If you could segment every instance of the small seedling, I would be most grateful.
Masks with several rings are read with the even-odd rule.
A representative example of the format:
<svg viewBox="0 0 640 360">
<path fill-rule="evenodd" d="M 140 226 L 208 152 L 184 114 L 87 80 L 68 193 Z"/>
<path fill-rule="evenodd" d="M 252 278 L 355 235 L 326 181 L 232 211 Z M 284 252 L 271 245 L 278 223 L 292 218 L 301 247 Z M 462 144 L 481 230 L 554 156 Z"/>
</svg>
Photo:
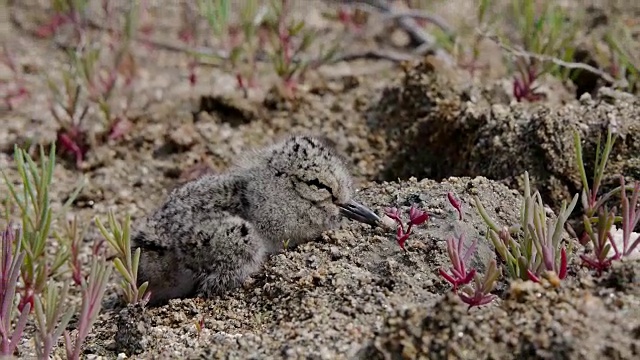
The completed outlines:
<svg viewBox="0 0 640 360">
<path fill-rule="evenodd" d="M 574 130 L 574 145 L 577 162 L 577 167 L 580 174 L 583 187 L 582 194 L 583 217 L 584 231 L 581 238 L 581 243 L 591 242 L 593 246 L 593 252 L 589 254 L 584 254 L 580 256 L 585 265 L 596 270 L 599 275 L 611 266 L 612 262 L 631 255 L 640 244 L 640 238 L 632 239 L 633 231 L 640 221 L 640 214 L 637 210 L 640 187 L 637 181 L 632 185 L 626 185 L 624 177 L 620 175 L 620 185 L 602 195 L 599 194 L 601 183 L 606 173 L 606 166 L 616 139 L 608 128 L 606 141 L 602 149 L 600 139 L 598 137 L 594 169 L 594 176 L 590 187 L 587 179 L 580 136 L 578 132 Z M 610 210 L 606 205 L 618 193 L 620 197 L 621 216 L 616 216 L 616 208 Z M 614 238 L 612 231 L 616 222 L 620 222 L 622 230 L 622 246 L 620 249 Z M 631 191 L 630 199 L 626 192 Z"/>
<path fill-rule="evenodd" d="M 19 308 L 22 309 L 28 302 L 32 310 L 34 305 L 34 296 L 44 290 L 48 279 L 61 275 L 64 271 L 63 266 L 69 257 L 69 253 L 64 243 L 52 257 L 47 254 L 47 249 L 53 246 L 49 235 L 54 221 L 60 215 L 64 214 L 82 188 L 81 184 L 71 195 L 58 214 L 54 215 L 51 209 L 50 191 L 55 163 L 55 145 L 52 144 L 48 156 L 45 155 L 44 148 L 40 145 L 40 164 L 36 163 L 27 152 L 15 146 L 14 159 L 21 182 L 18 186 L 14 185 L 2 171 L 7 186 L 11 195 L 11 200 L 19 207 L 21 222 L 21 242 L 26 254 L 20 273 L 22 284 L 20 289 L 21 297 Z"/>
<path fill-rule="evenodd" d="M 205 318 L 203 314 L 196 322 L 195 320 L 195 324 L 197 335 L 197 339 L 200 340 L 201 333 L 204 328 L 205 328 Z"/>
<path fill-rule="evenodd" d="M 84 229 L 75 215 L 71 220 L 67 221 L 64 228 L 64 232 L 61 236 L 57 231 L 54 233 L 56 238 L 60 244 L 67 244 L 69 252 L 67 260 L 72 273 L 72 279 L 76 286 L 80 286 L 83 278 L 81 261 L 79 257 L 80 253 L 80 249 L 84 235 Z"/>
<path fill-rule="evenodd" d="M 56 284 L 51 283 L 47 284 L 44 296 L 38 295 L 35 296 L 35 316 L 37 324 L 37 330 L 34 340 L 35 349 L 39 359 L 48 359 L 54 347 L 74 314 L 75 310 L 67 301 L 69 286 L 69 282 L 64 282 L 61 292 Z"/>
<path fill-rule="evenodd" d="M 584 254 L 580 256 L 584 264 L 596 270 L 600 274 L 606 269 L 610 267 L 612 261 L 620 258 L 620 253 L 612 237 L 611 230 L 615 220 L 615 211 L 609 211 L 604 207 L 599 209 L 599 213 L 596 222 L 595 232 L 591 222 L 591 218 L 583 215 L 586 237 L 590 240 L 594 247 L 593 254 L 590 256 Z M 612 246 L 614 251 L 613 255 L 609 256 Z"/>
<path fill-rule="evenodd" d="M 640 64 L 638 61 L 637 41 L 635 37 L 633 28 L 621 21 L 619 21 L 606 29 L 603 39 L 608 48 L 607 59 L 597 59 L 597 63 L 602 64 L 608 63 L 607 70 L 614 77 L 621 80 L 620 83 L 625 89 L 631 93 L 635 93 L 639 86 L 640 82 Z M 599 52 L 596 46 L 593 53 L 597 56 Z"/>
<path fill-rule="evenodd" d="M 465 251 L 464 246 L 465 235 L 461 234 L 456 239 L 452 237 L 447 240 L 447 251 L 449 259 L 452 265 L 448 274 L 443 268 L 439 268 L 439 274 L 453 286 L 453 292 L 457 294 L 462 301 L 470 307 L 486 305 L 497 297 L 490 293 L 493 289 L 497 280 L 502 274 L 498 269 L 494 258 L 488 265 L 484 278 L 481 279 L 475 268 L 468 268 L 467 263 L 477 250 L 477 238 Z M 460 201 L 456 200 L 452 192 L 448 192 L 447 197 L 450 203 L 458 213 L 458 221 L 462 221 L 462 211 Z M 467 285 L 474 280 L 474 286 Z"/>
<path fill-rule="evenodd" d="M 177 37 L 186 45 L 193 47 L 195 47 L 198 24 L 195 11 L 193 8 L 193 3 L 189 2 L 183 2 L 181 5 L 181 26 Z M 190 53 L 187 65 L 189 82 L 192 87 L 196 85 L 197 81 L 196 69 L 198 62 L 198 57 Z"/>
<path fill-rule="evenodd" d="M 74 157 L 77 167 L 80 167 L 92 143 L 90 139 L 114 140 L 120 138 L 127 132 L 131 125 L 128 119 L 127 114 L 133 94 L 133 87 L 137 74 L 137 65 L 131 49 L 131 44 L 138 30 L 139 2 L 132 2 L 125 15 L 124 29 L 120 31 L 110 29 L 108 33 L 108 44 L 97 45 L 102 40 L 96 40 L 89 28 L 90 20 L 85 10 L 88 2 L 84 0 L 78 1 L 63 0 L 55 2 L 56 16 L 63 22 L 55 21 L 51 31 L 53 35 L 58 31 L 59 25 L 69 23 L 73 26 L 75 37 L 67 52 L 70 69 L 62 71 L 62 81 L 47 78 L 51 94 L 50 105 L 50 112 L 59 124 L 60 128 L 57 135 L 60 153 L 68 153 Z M 102 118 L 103 130 L 98 134 L 89 133 L 85 121 Z M 106 17 L 105 24 L 113 23 L 114 18 L 111 2 L 103 1 L 103 7 Z"/>
<path fill-rule="evenodd" d="M 21 237 L 16 235 L 10 222 L 2 233 L 2 252 L 0 262 L 1 267 L 0 290 L 0 334 L 1 338 L 0 349 L 0 355 L 7 356 L 13 355 L 22 336 L 31 308 L 31 304 L 27 302 L 21 310 L 15 308 L 14 301 L 21 269 L 26 253 L 22 248 L 19 239 Z"/>
<path fill-rule="evenodd" d="M 581 141 L 578 131 L 574 131 L 574 147 L 576 154 L 577 167 L 581 178 L 583 189 L 581 195 L 581 201 L 584 214 L 590 218 L 613 196 L 620 191 L 620 188 L 616 188 L 600 197 L 599 192 L 602 180 L 605 173 L 606 166 L 615 143 L 616 139 L 612 134 L 611 129 L 608 129 L 606 141 L 603 148 L 601 148 L 601 139 L 598 137 L 594 167 L 594 176 L 590 187 L 587 178 L 584 162 Z"/>
<path fill-rule="evenodd" d="M 470 283 L 474 278 L 476 274 L 476 269 L 467 269 L 465 264 L 467 263 L 469 258 L 474 254 L 477 249 L 477 240 L 474 239 L 473 243 L 463 252 L 463 245 L 465 237 L 462 233 L 458 238 L 457 243 L 454 237 L 447 239 L 447 252 L 452 265 L 450 268 L 450 274 L 446 272 L 443 268 L 438 269 L 440 274 L 443 278 L 453 285 L 453 291 L 456 292 L 460 286 Z"/>
<path fill-rule="evenodd" d="M 556 219 L 548 219 L 545 207 L 538 191 L 531 195 L 528 173 L 524 173 L 524 198 L 522 203 L 520 224 L 510 227 L 499 227 L 489 216 L 477 197 L 474 198 L 477 209 L 488 226 L 488 235 L 496 250 L 505 262 L 509 277 L 540 282 L 539 276 L 544 275 L 550 277 L 554 274 L 561 279 L 566 278 L 567 268 L 567 252 L 561 241 L 565 224 L 578 201 L 578 194 L 575 195 L 571 203 L 567 207 L 566 200 L 562 203 L 560 211 Z"/>
<path fill-rule="evenodd" d="M 292 20 L 290 16 L 291 0 L 274 0 L 267 2 L 253 0 L 243 1 L 238 24 L 229 23 L 229 14 L 230 0 L 200 0 L 198 11 L 205 18 L 215 37 L 220 40 L 223 51 L 206 54 L 195 50 L 194 55 L 201 58 L 208 58 L 217 62 L 228 61 L 234 70 L 238 88 L 242 90 L 245 96 L 248 96 L 248 90 L 256 85 L 257 61 L 267 61 L 280 79 L 279 89 L 285 98 L 291 98 L 308 70 L 318 67 L 333 58 L 338 48 L 338 43 L 327 46 L 321 46 L 318 56 L 312 59 L 303 58 L 303 53 L 310 49 L 316 38 L 316 32 L 308 27 L 305 22 Z M 182 32 L 183 41 L 192 41 L 195 31 L 194 27 L 188 27 Z M 190 80 L 195 79 L 194 65 L 190 64 Z"/>
<path fill-rule="evenodd" d="M 421 210 L 414 206 L 411 206 L 409 213 L 410 219 L 407 225 L 407 230 L 404 229 L 404 225 L 399 213 L 398 209 L 394 207 L 385 209 L 385 214 L 396 222 L 397 226 L 396 240 L 400 247 L 406 252 L 405 243 L 411 233 L 413 227 L 418 226 L 424 223 L 429 219 L 429 215 L 425 212 Z"/>
<path fill-rule="evenodd" d="M 621 189 L 625 189 L 625 190 L 620 192 L 622 216 L 621 217 L 622 229 L 623 233 L 621 255 L 623 257 L 630 256 L 640 244 L 640 235 L 634 239 L 632 238 L 633 230 L 637 227 L 640 220 L 640 212 L 638 206 L 638 199 L 640 195 L 640 181 L 635 181 L 630 201 L 626 193 L 626 187 L 624 177 L 620 175 Z"/>
<path fill-rule="evenodd" d="M 191 59 L 188 64 L 189 80 L 193 86 L 197 80 L 195 69 L 201 59 L 205 59 L 218 64 L 228 61 L 235 73 L 237 87 L 242 90 L 246 98 L 249 89 L 255 86 L 256 80 L 258 52 L 263 52 L 264 41 L 261 37 L 262 31 L 261 27 L 267 6 L 256 0 L 243 1 L 240 10 L 239 22 L 235 24 L 230 22 L 230 14 L 231 0 L 198 0 L 196 10 L 188 3 L 183 4 L 183 27 L 180 32 L 179 36 L 182 41 L 191 46 L 196 45 L 197 29 L 197 13 L 206 20 L 213 37 L 217 40 L 219 50 L 208 53 L 198 50 L 192 52 Z"/>
<path fill-rule="evenodd" d="M 572 19 L 576 17 L 567 16 L 566 12 L 558 5 L 552 1 L 516 0 L 511 2 L 513 17 L 517 27 L 516 31 L 520 38 L 521 46 L 524 51 L 532 54 L 548 56 L 570 62 L 575 51 L 573 41 L 580 26 Z M 537 91 L 536 81 L 544 74 L 551 73 L 566 78 L 569 74 L 568 69 L 559 70 L 559 66 L 551 62 L 540 61 L 533 57 L 518 56 L 515 60 L 516 74 L 513 81 L 513 94 L 517 101 L 538 101 L 545 97 Z"/>
<path fill-rule="evenodd" d="M 21 182 L 17 185 L 10 181 L 3 170 L 4 179 L 10 194 L 5 205 L 7 212 L 6 216 L 10 218 L 13 202 L 18 206 L 21 221 L 19 230 L 14 238 L 13 232 L 6 232 L 3 236 L 2 275 L 2 303 L 0 331 L 3 339 L 2 351 L 11 356 L 20 338 L 28 315 L 34 309 L 35 330 L 35 350 L 39 358 L 48 358 L 75 311 L 68 303 L 69 285 L 75 283 L 76 274 L 83 274 L 72 267 L 81 265 L 78 261 L 67 261 L 71 257 L 69 249 L 79 245 L 78 224 L 73 225 L 60 235 L 56 233 L 57 242 L 52 241 L 51 230 L 60 216 L 66 214 L 69 206 L 75 199 L 82 186 L 78 187 L 58 212 L 53 212 L 49 196 L 55 165 L 55 147 L 52 143 L 49 155 L 45 155 L 44 148 L 40 145 L 39 164 L 34 161 L 27 152 L 16 146 L 14 159 Z M 68 359 L 79 359 L 81 347 L 100 309 L 100 305 L 110 270 L 94 257 L 91 272 L 87 278 L 80 276 L 83 306 L 79 318 L 79 333 L 72 348 L 67 340 Z M 17 320 L 13 319 L 13 309 L 16 289 L 21 291 L 21 298 L 17 306 L 20 316 Z M 10 334 L 11 321 L 15 322 L 13 334 Z M 70 268 L 74 283 L 67 276 Z M 22 280 L 21 288 L 17 288 L 19 276 Z M 49 250 L 53 248 L 58 249 L 53 255 Z M 62 291 L 56 284 L 62 282 Z M 68 237 L 75 236 L 75 240 Z"/>
<path fill-rule="evenodd" d="M 303 20 L 293 21 L 289 19 L 291 2 L 287 0 L 271 1 L 271 16 L 266 17 L 265 27 L 267 31 L 267 40 L 271 45 L 268 53 L 275 72 L 280 78 L 284 97 L 291 98 L 294 94 L 300 81 L 304 79 L 306 72 L 323 64 L 332 59 L 338 49 L 337 43 L 327 47 L 323 46 L 317 59 L 313 60 L 301 59 L 299 55 L 310 49 L 316 37 L 316 33 L 308 28 Z"/>
<path fill-rule="evenodd" d="M 475 275 L 473 288 L 467 286 L 462 288 L 458 295 L 462 301 L 469 305 L 469 308 L 476 306 L 480 306 L 488 304 L 498 296 L 490 293 L 495 287 L 496 281 L 502 275 L 501 270 L 497 268 L 496 260 L 492 259 L 488 264 L 485 276 L 481 279 L 478 274 Z"/>
<path fill-rule="evenodd" d="M 121 288 L 124 292 L 125 300 L 129 303 L 134 304 L 139 302 L 146 303 L 151 293 L 146 293 L 148 281 L 138 286 L 138 269 L 141 253 L 141 249 L 138 247 L 132 255 L 130 235 L 130 228 L 131 220 L 129 214 L 125 218 L 124 225 L 116 220 L 114 212 L 110 211 L 108 217 L 109 230 L 107 230 L 100 220 L 96 217 L 95 222 L 100 231 L 112 250 L 116 252 L 116 256 L 113 260 L 116 269 L 123 278 L 121 282 Z"/>
<path fill-rule="evenodd" d="M 450 203 L 458 213 L 458 220 L 461 222 L 463 218 L 460 201 L 456 199 L 454 194 L 452 193 L 454 192 L 447 192 L 447 197 Z"/>
<path fill-rule="evenodd" d="M 73 27 L 75 37 L 80 37 L 86 31 L 87 21 L 87 8 L 89 5 L 89 0 L 55 0 L 52 2 L 53 8 L 53 13 L 47 22 L 37 27 L 35 31 L 36 35 L 41 38 L 49 38 L 54 36 L 62 26 L 69 24 Z"/>
<path fill-rule="evenodd" d="M 481 61 L 481 45 L 484 38 L 482 30 L 491 27 L 497 18 L 491 14 L 489 10 L 493 7 L 493 0 L 480 0 L 476 2 L 476 14 L 474 22 L 456 24 L 455 32 L 445 21 L 429 13 L 429 20 L 425 20 L 436 26 L 431 27 L 429 31 L 434 37 L 437 45 L 451 55 L 461 69 L 467 70 L 472 77 L 480 70 L 484 70 L 489 69 L 489 64 L 485 61 Z M 417 19 L 418 23 L 422 20 Z"/>
<path fill-rule="evenodd" d="M 91 269 L 88 278 L 83 280 L 81 294 L 82 298 L 81 311 L 79 315 L 79 321 L 77 329 L 77 333 L 73 342 L 70 332 L 64 331 L 64 339 L 67 359 L 74 360 L 78 360 L 81 353 L 83 344 L 89 333 L 100 311 L 102 304 L 102 300 L 112 268 L 104 257 L 94 257 L 92 260 Z"/>
<path fill-rule="evenodd" d="M 440 274 L 443 278 L 453 285 L 453 291 L 457 293 L 458 287 L 470 283 L 474 278 L 476 274 L 476 269 L 467 269 L 466 264 L 471 256 L 477 251 L 477 240 L 475 239 L 469 247 L 463 252 L 463 247 L 465 238 L 464 234 L 460 234 L 457 238 L 457 242 L 453 237 L 447 239 L 447 252 L 452 265 L 450 268 L 450 274 L 446 272 L 443 268 L 438 269 Z M 457 200 L 452 192 L 448 192 L 447 197 L 450 203 L 458 213 L 458 221 L 462 221 L 462 214 L 461 203 Z"/>
<path fill-rule="evenodd" d="M 586 237 L 590 240 L 594 248 L 592 254 L 584 254 L 580 256 L 584 264 L 589 267 L 596 270 L 599 275 L 610 267 L 612 262 L 632 255 L 632 254 L 640 244 L 640 234 L 636 239 L 632 238 L 633 231 L 640 221 L 640 212 L 638 212 L 638 199 L 640 192 L 640 182 L 635 182 L 633 187 L 630 202 L 627 192 L 627 187 L 625 184 L 624 177 L 620 176 L 620 189 L 625 189 L 620 194 L 622 213 L 620 217 L 622 234 L 622 239 L 621 244 L 617 244 L 614 238 L 612 231 L 617 218 L 615 209 L 609 211 L 605 205 L 599 208 L 599 213 L 593 226 L 593 219 L 585 214 L 583 217 Z"/>
<path fill-rule="evenodd" d="M 512 90 L 514 98 L 519 102 L 523 100 L 530 102 L 534 102 L 539 101 L 545 98 L 543 94 L 539 92 L 536 83 L 537 79 L 542 75 L 530 59 L 525 61 L 520 61 L 519 64 L 525 64 L 519 66 L 517 75 L 513 77 L 513 88 Z"/>
</svg>

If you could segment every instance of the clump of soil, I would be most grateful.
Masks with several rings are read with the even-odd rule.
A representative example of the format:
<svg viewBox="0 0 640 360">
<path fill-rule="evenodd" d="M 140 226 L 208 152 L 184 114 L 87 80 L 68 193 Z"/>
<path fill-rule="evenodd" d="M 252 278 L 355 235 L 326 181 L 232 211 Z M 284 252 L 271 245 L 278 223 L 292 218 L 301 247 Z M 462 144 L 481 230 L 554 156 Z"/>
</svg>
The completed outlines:
<svg viewBox="0 0 640 360">
<path fill-rule="evenodd" d="M 575 284 L 559 289 L 547 288 L 532 282 L 513 281 L 506 298 L 498 305 L 476 310 L 468 311 L 453 294 L 445 295 L 432 305 L 413 305 L 397 311 L 386 319 L 384 328 L 377 333 L 372 343 L 360 351 L 359 359 L 419 358 L 439 359 L 462 358 L 572 359 L 596 359 L 605 358 L 632 359 L 640 355 L 638 340 L 640 333 L 640 313 L 633 300 L 618 298 L 616 306 L 607 306 L 607 299 L 600 298 L 593 289 L 583 289 Z"/>
<path fill-rule="evenodd" d="M 583 151 L 587 167 L 594 164 L 596 144 L 599 136 L 605 137 L 607 128 L 611 127 L 619 138 L 615 145 L 604 181 L 605 186 L 620 185 L 616 177 L 620 173 L 630 178 L 640 178 L 640 101 L 637 97 L 605 88 L 600 89 L 597 97 L 592 99 L 587 93 L 578 101 L 564 104 L 542 103 L 513 103 L 498 83 L 481 86 L 470 84 L 462 85 L 441 74 L 435 66 L 427 61 L 408 70 L 401 85 L 388 87 L 369 111 L 371 129 L 385 139 L 385 166 L 378 176 L 382 181 L 413 176 L 441 179 L 451 176 L 482 176 L 501 181 L 514 188 L 522 189 L 522 173 L 529 171 L 532 183 L 539 189 L 545 202 L 557 209 L 563 200 L 570 199 L 582 188 L 576 162 L 572 131 L 578 130 L 583 140 Z M 587 168 L 589 174 L 593 168 Z"/>
<path fill-rule="evenodd" d="M 117 353 L 123 352 L 127 354 L 132 354 L 134 355 L 142 353 L 149 346 L 145 341 L 144 337 L 148 331 L 147 327 L 149 326 L 145 315 L 146 310 L 142 303 L 126 305 L 116 316 L 115 322 L 117 329 L 114 338 L 115 349 Z"/>
</svg>

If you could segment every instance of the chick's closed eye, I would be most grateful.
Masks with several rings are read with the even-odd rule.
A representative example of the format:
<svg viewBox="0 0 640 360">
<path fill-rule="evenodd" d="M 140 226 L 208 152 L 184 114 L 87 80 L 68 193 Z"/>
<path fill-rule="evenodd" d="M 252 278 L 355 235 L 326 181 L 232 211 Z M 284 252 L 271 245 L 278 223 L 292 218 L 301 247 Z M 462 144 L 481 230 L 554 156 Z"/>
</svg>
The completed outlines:
<svg viewBox="0 0 640 360">
<path fill-rule="evenodd" d="M 331 187 L 323 183 L 319 180 L 317 178 L 313 178 L 315 179 L 305 181 L 306 184 L 310 186 L 314 186 L 319 190 L 323 189 L 327 190 L 330 194 L 333 194 Z"/>
</svg>

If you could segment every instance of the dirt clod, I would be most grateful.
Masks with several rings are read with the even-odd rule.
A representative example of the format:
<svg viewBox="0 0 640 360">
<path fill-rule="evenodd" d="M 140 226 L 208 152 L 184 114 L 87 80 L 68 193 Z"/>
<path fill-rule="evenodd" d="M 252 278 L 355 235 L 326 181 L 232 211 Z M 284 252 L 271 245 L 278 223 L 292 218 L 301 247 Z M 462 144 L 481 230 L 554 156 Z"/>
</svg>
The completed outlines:
<svg viewBox="0 0 640 360">
<path fill-rule="evenodd" d="M 146 316 L 146 309 L 139 303 L 134 305 L 129 305 L 122 309 L 116 316 L 115 321 L 117 328 L 115 335 L 115 349 L 118 353 L 123 352 L 126 354 L 142 354 L 148 346 L 145 340 L 145 336 L 149 333 L 147 327 L 150 325 Z"/>
</svg>

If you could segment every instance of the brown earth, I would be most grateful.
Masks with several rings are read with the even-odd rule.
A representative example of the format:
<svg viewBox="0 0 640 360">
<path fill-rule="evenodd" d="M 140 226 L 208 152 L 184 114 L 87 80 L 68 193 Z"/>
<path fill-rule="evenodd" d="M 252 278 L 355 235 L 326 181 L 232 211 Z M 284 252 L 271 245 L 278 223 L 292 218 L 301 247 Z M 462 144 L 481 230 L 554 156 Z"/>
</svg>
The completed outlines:
<svg viewBox="0 0 640 360">
<path fill-rule="evenodd" d="M 246 100 L 234 87 L 234 74 L 225 66 L 200 66 L 196 87 L 189 87 L 186 54 L 162 49 L 136 48 L 140 73 L 130 118 L 134 126 L 119 140 L 96 144 L 79 170 L 65 157 L 58 162 L 51 196 L 59 207 L 83 177 L 86 183 L 71 212 L 88 224 L 85 253 L 100 234 L 91 222 L 94 217 L 104 218 L 109 208 L 137 219 L 153 209 L 173 187 L 206 171 L 223 172 L 239 153 L 293 133 L 307 132 L 327 136 L 350 160 L 359 188 L 358 198 L 381 214 L 386 206 L 408 209 L 414 203 L 434 215 L 408 239 L 406 254 L 395 243 L 393 229 L 376 229 L 345 221 L 339 230 L 327 232 L 322 238 L 275 256 L 242 288 L 215 299 L 182 299 L 158 308 L 126 307 L 119 301 L 115 274 L 109 286 L 101 314 L 86 342 L 86 358 L 298 359 L 415 359 L 419 358 L 632 359 L 640 356 L 640 261 L 618 263 L 600 278 L 579 266 L 580 245 L 571 256 L 570 273 L 560 289 L 502 279 L 494 292 L 501 298 L 488 306 L 468 310 L 438 273 L 439 267 L 449 267 L 444 240 L 460 231 L 481 244 L 472 264 L 482 270 L 494 251 L 484 239 L 486 227 L 472 205 L 471 196 L 477 194 L 493 218 L 506 225 L 517 222 L 523 171 L 529 171 L 534 185 L 553 209 L 580 190 L 571 131 L 578 128 L 583 139 L 587 164 L 591 164 L 596 136 L 612 124 L 619 136 L 610 165 L 610 175 L 620 172 L 630 179 L 640 179 L 640 106 L 637 96 L 594 85 L 576 100 L 576 87 L 548 78 L 542 80 L 548 100 L 532 104 L 514 102 L 510 92 L 510 79 L 495 45 L 488 44 L 482 58 L 492 64 L 482 77 L 469 81 L 469 74 L 432 57 L 401 66 L 387 60 L 361 59 L 330 64 L 311 72 L 294 100 L 284 100 L 269 88 L 274 76 L 265 76 L 262 86 Z M 7 24 L 7 41 L 28 82 L 32 97 L 14 110 L 1 110 L 0 165 L 12 181 L 18 180 L 12 156 L 13 144 L 51 143 L 59 126 L 48 113 L 48 90 L 43 76 L 58 78 L 67 58 L 50 40 L 35 39 L 29 30 L 48 16 L 36 0 L 13 5 L 15 21 Z M 407 52 L 412 48 L 406 32 L 372 14 L 364 35 L 349 35 L 345 48 L 355 51 L 373 49 Z M 296 14 L 324 31 L 317 43 L 329 41 L 346 32 L 339 25 L 321 17 L 321 11 L 336 6 L 316 1 L 296 2 Z M 179 12 L 174 2 L 157 3 L 151 14 L 160 37 L 176 40 Z M 436 5 L 434 9 L 456 27 L 473 18 L 474 10 L 465 0 Z M 634 2 L 593 2 L 593 17 L 632 16 L 637 9 Z M 462 200 L 465 220 L 458 222 L 445 196 L 451 190 Z M 20 358 L 35 358 L 30 337 L 24 336 Z M 101 126 L 94 113 L 89 122 L 98 130 Z M 195 331 L 199 319 L 205 319 L 201 333 Z M 31 321 L 26 332 L 32 334 L 35 326 Z M 56 355 L 64 356 L 61 342 Z M 9 77 L 3 68 L 0 78 Z"/>
</svg>

